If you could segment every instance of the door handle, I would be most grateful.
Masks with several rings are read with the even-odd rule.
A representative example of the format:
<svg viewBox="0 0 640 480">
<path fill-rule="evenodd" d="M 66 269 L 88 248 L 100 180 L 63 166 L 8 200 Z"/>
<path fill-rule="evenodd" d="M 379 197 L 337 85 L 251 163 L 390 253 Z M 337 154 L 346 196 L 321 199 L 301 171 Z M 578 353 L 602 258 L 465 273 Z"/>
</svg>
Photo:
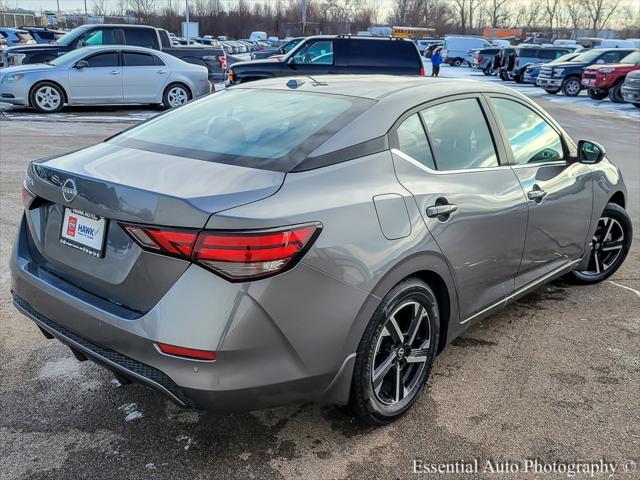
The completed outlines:
<svg viewBox="0 0 640 480">
<path fill-rule="evenodd" d="M 109 72 L 112 75 L 119 75 L 120 73 L 121 72 L 117 70 L 113 70 Z"/>
<path fill-rule="evenodd" d="M 161 74 L 165 74 L 168 72 L 165 70 L 160 69 L 159 71 L 158 69 L 156 73 Z"/>
<path fill-rule="evenodd" d="M 532 189 L 527 194 L 528 199 L 531 200 L 535 200 L 533 201 L 539 202 L 547 195 L 546 191 L 541 189 L 538 185 L 534 185 Z"/>
<path fill-rule="evenodd" d="M 426 213 L 428 217 L 433 218 L 437 217 L 441 220 L 446 221 L 438 217 L 447 217 L 459 209 L 455 204 L 442 204 L 438 205 L 431 206 L 426 209 Z"/>
</svg>

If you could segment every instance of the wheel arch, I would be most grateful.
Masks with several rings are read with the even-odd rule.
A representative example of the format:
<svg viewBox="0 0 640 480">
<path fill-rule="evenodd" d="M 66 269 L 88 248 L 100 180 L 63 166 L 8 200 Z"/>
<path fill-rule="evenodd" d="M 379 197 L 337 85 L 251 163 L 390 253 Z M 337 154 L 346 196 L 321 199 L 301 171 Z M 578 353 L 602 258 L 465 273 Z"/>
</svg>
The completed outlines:
<svg viewBox="0 0 640 480">
<path fill-rule="evenodd" d="M 191 87 L 184 81 L 180 79 L 170 81 L 163 90 L 163 98 L 170 88 L 171 87 L 177 85 L 181 86 L 185 88 L 186 88 L 192 99 L 194 98 L 194 93 Z"/>
<path fill-rule="evenodd" d="M 459 324 L 458 302 L 456 289 L 447 264 L 441 254 L 434 252 L 423 252 L 407 257 L 397 264 L 382 277 L 376 285 L 358 313 L 346 342 L 347 347 L 345 351 L 344 360 L 336 375 L 322 394 L 322 400 L 342 406 L 348 402 L 352 383 L 352 378 L 356 351 L 368 324 L 384 296 L 389 292 L 399 283 L 408 278 L 417 278 L 428 284 L 436 296 L 440 313 L 440 336 L 438 344 L 438 353 L 442 351 L 449 340 L 455 338 L 466 327 Z"/>
<path fill-rule="evenodd" d="M 44 83 L 50 83 L 55 85 L 59 87 L 63 94 L 63 103 L 69 103 L 69 99 L 68 94 L 66 90 L 63 85 L 56 81 L 52 80 L 40 80 L 33 85 L 29 90 L 28 98 L 30 107 L 34 107 L 31 103 L 31 98 L 33 93 L 38 86 Z"/>
<path fill-rule="evenodd" d="M 625 197 L 624 192 L 620 191 L 616 191 L 610 198 L 607 203 L 613 203 L 618 205 L 622 208 L 626 208 L 626 201 Z"/>
</svg>

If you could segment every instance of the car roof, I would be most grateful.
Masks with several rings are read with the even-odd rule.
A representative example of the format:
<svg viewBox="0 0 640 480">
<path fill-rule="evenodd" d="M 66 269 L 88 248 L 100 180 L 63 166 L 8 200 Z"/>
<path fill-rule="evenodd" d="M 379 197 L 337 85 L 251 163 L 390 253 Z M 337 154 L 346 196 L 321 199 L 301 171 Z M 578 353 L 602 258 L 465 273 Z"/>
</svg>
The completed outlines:
<svg viewBox="0 0 640 480">
<path fill-rule="evenodd" d="M 298 82 L 295 90 L 358 97 L 376 100 L 380 100 L 393 96 L 395 102 L 406 94 L 407 90 L 412 89 L 427 101 L 443 96 L 464 91 L 483 92 L 513 93 L 513 90 L 497 84 L 462 79 L 448 78 L 430 78 L 419 76 L 378 75 L 321 75 L 316 76 L 288 76 L 262 80 L 239 85 L 232 88 L 257 88 L 289 91 L 293 89 L 286 84 L 292 80 Z M 415 96 L 410 92 L 409 97 Z"/>
<path fill-rule="evenodd" d="M 405 112 L 417 106 L 443 97 L 473 93 L 495 93 L 506 94 L 520 99 L 528 103 L 532 103 L 525 96 L 509 88 L 496 84 L 463 79 L 388 75 L 326 75 L 310 77 L 280 77 L 246 83 L 231 87 L 230 90 L 239 89 L 258 89 L 280 91 L 296 91 L 357 97 L 376 101 L 374 105 L 350 123 L 350 125 L 335 134 L 330 141 L 326 142 L 313 152 L 312 157 L 355 145 L 386 134 L 390 126 Z M 286 85 L 293 80 L 299 85 L 293 89 Z"/>
</svg>

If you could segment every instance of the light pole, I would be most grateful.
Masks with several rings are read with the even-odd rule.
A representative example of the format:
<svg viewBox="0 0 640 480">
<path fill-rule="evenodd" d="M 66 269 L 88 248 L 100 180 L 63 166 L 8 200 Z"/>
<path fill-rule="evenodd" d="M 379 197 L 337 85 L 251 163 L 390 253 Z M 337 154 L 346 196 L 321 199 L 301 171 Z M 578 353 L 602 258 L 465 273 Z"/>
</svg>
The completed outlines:
<svg viewBox="0 0 640 480">
<path fill-rule="evenodd" d="M 189 25 L 189 0 L 185 0 L 185 9 L 186 29 L 186 35 L 187 47 L 190 43 L 190 39 L 189 36 L 190 32 Z"/>
<path fill-rule="evenodd" d="M 305 33 L 306 21 L 307 5 L 307 1 L 305 0 L 301 0 L 301 32 L 303 36 Z"/>
</svg>

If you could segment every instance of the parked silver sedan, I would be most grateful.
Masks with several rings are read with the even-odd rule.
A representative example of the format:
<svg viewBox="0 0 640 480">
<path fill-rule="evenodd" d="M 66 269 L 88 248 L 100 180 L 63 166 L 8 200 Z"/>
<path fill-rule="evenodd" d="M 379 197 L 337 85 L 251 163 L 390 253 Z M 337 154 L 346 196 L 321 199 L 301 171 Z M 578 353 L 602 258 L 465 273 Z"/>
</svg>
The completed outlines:
<svg viewBox="0 0 640 480">
<path fill-rule="evenodd" d="M 111 45 L 84 47 L 65 54 L 47 63 L 22 65 L 0 70 L 0 100 L 11 104 L 30 106 L 41 112 L 48 113 L 60 111 L 64 105 L 156 104 L 163 104 L 167 108 L 177 107 L 192 99 L 211 92 L 207 69 L 203 66 L 190 64 L 163 52 L 141 47 Z"/>
</svg>

